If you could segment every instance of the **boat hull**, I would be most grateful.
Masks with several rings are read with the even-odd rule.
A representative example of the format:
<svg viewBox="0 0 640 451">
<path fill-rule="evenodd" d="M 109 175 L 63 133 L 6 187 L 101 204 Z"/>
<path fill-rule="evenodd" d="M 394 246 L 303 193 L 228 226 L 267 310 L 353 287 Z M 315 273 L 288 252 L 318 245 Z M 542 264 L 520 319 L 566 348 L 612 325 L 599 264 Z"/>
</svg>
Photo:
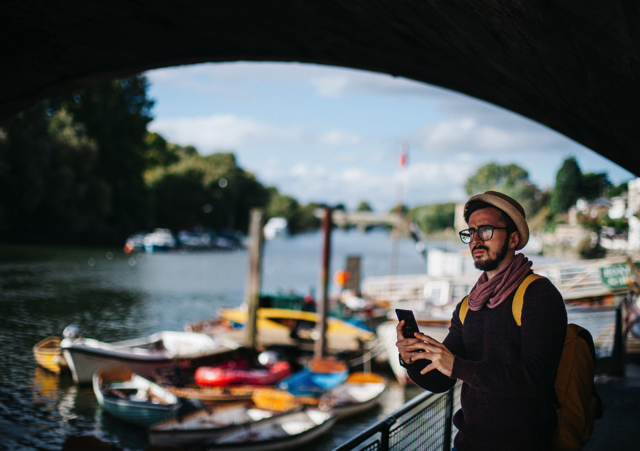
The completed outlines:
<svg viewBox="0 0 640 451">
<path fill-rule="evenodd" d="M 58 374 L 62 371 L 67 369 L 68 366 L 62 354 L 60 347 L 60 338 L 56 337 L 48 337 L 38 343 L 33 348 L 33 353 L 37 363 L 46 369 L 54 373 Z"/>
<path fill-rule="evenodd" d="M 333 414 L 310 408 L 305 410 L 270 421 L 266 420 L 236 432 L 225 434 L 207 447 L 207 451 L 281 451 L 295 449 L 299 449 L 328 432 L 337 419 Z M 296 433 L 287 432 L 291 427 L 299 429 Z M 261 439 L 255 439 L 255 437 L 268 437 L 270 434 L 271 438 Z"/>
<path fill-rule="evenodd" d="M 175 417 L 183 405 L 176 396 L 164 388 L 145 379 L 129 370 L 114 369 L 97 371 L 92 378 L 93 390 L 98 401 L 108 413 L 124 421 L 146 427 L 166 420 Z M 123 390 L 132 390 L 136 395 L 120 398 L 113 394 L 119 390 L 121 394 Z M 153 397 L 158 402 L 152 402 Z"/>
</svg>

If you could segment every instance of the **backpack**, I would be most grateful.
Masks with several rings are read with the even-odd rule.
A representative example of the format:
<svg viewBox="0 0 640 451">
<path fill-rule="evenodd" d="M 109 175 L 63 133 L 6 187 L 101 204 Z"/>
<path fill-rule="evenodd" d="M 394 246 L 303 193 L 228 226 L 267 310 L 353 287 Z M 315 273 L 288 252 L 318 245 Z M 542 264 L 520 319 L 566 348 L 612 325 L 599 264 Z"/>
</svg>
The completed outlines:
<svg viewBox="0 0 640 451">
<path fill-rule="evenodd" d="M 558 421 L 557 428 L 552 440 L 552 450 L 557 451 L 580 451 L 589 440 L 594 428 L 595 420 L 603 417 L 604 405 L 595 389 L 594 381 L 596 362 L 595 346 L 591 334 L 585 329 L 575 324 L 568 324 L 565 341 L 552 395 L 556 410 Z M 513 316 L 518 326 L 521 326 L 521 318 L 525 291 L 529 284 L 543 276 L 530 274 L 519 286 L 514 297 L 512 308 Z M 459 317 L 462 325 L 469 310 L 468 295 L 463 300 L 460 308 Z"/>
</svg>

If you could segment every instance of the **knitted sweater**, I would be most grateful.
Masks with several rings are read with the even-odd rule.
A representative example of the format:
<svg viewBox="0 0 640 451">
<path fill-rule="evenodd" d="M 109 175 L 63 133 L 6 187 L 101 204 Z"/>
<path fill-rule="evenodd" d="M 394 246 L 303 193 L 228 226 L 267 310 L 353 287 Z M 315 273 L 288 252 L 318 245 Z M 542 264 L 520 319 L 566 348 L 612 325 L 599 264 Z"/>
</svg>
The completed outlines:
<svg viewBox="0 0 640 451">
<path fill-rule="evenodd" d="M 453 424 L 459 429 L 453 444 L 457 451 L 523 451 L 544 449 L 550 441 L 555 431 L 557 420 L 555 410 L 551 401 L 551 395 L 565 339 L 567 320 L 566 309 L 561 295 L 549 280 L 542 278 L 530 284 L 524 296 L 521 328 L 514 321 L 512 306 L 515 290 L 503 303 L 492 309 L 485 306 L 478 311 L 468 311 L 464 325 L 459 320 L 460 304 L 456 307 L 448 334 L 443 343 L 455 357 L 451 377 L 445 376 L 436 369 L 422 376 L 419 371 L 428 364 L 421 360 L 407 367 L 409 376 L 421 387 L 434 392 L 442 392 L 451 388 L 459 378 L 463 382 L 461 396 L 461 409 L 454 414 Z"/>
</svg>

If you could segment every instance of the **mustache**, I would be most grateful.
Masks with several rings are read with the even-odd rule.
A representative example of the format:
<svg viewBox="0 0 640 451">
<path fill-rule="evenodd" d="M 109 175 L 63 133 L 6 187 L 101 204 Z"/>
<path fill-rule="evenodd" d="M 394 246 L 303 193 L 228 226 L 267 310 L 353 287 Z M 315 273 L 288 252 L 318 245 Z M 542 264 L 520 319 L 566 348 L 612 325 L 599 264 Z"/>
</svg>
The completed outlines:
<svg viewBox="0 0 640 451">
<path fill-rule="evenodd" d="M 472 249 L 472 252 L 476 250 L 476 249 L 480 249 L 484 250 L 488 252 L 490 250 L 487 247 L 480 244 L 476 246 Z"/>
</svg>

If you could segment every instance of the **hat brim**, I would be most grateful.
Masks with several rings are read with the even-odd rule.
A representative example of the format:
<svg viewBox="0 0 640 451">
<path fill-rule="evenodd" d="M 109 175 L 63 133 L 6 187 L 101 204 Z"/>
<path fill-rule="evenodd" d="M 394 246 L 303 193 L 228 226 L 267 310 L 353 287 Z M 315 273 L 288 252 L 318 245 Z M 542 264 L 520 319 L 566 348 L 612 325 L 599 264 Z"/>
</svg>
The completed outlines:
<svg viewBox="0 0 640 451">
<path fill-rule="evenodd" d="M 492 205 L 506 213 L 515 223 L 519 236 L 519 242 L 515 250 L 520 250 L 524 248 L 528 242 L 529 238 L 529 229 L 524 216 L 512 203 L 500 196 L 488 192 L 482 194 L 476 195 L 470 198 L 465 206 L 465 211 L 469 202 L 473 200 L 480 200 Z"/>
</svg>

